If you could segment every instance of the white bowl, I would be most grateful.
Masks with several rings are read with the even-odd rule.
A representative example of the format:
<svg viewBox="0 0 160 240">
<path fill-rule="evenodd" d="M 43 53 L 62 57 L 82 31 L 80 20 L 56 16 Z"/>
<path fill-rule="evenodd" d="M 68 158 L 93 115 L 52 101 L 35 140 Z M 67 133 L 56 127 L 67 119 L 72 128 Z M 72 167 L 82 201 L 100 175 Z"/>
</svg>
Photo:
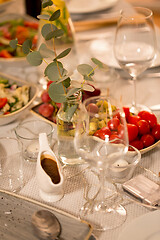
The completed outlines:
<svg viewBox="0 0 160 240">
<path fill-rule="evenodd" d="M 9 80 L 9 83 L 13 83 L 13 82 L 18 84 L 18 86 L 28 85 L 30 88 L 29 95 L 30 93 L 30 99 L 28 103 L 23 107 L 15 112 L 4 115 L 0 115 L 0 126 L 5 125 L 15 120 L 23 114 L 24 114 L 24 112 L 32 107 L 32 104 L 36 97 L 38 92 L 38 88 L 32 83 L 27 82 L 14 77 L 8 75 L 3 73 L 0 73 L 0 77 L 3 77 Z"/>
</svg>

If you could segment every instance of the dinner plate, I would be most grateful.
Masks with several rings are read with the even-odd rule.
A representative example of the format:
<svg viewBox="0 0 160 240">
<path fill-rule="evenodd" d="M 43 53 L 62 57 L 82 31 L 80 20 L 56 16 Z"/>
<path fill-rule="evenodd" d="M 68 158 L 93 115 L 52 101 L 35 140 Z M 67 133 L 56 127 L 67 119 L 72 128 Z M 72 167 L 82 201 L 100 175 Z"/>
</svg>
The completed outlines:
<svg viewBox="0 0 160 240">
<path fill-rule="evenodd" d="M 160 210 L 156 210 L 156 211 L 148 213 L 139 217 L 134 220 L 129 224 L 126 227 L 122 232 L 119 237 L 118 240 L 159 240 L 160 238 Z"/>
<path fill-rule="evenodd" d="M 31 218 L 34 212 L 40 210 L 47 210 L 53 213 L 58 219 L 61 225 L 61 234 L 59 239 L 68 240 L 83 240 L 81 239 L 88 240 L 95 240 L 94 236 L 91 235 L 92 231 L 90 224 L 75 217 L 67 213 L 50 206 L 41 203 L 31 199 L 8 192 L 0 190 L 0 214 L 1 218 L 0 225 L 0 238 L 4 240 L 18 240 L 16 239 L 25 240 L 38 240 L 39 238 L 35 235 L 32 227 Z"/>
<path fill-rule="evenodd" d="M 84 0 L 78 1 L 80 0 L 69 0 L 68 3 L 68 9 L 71 14 L 75 14 L 90 13 L 99 11 L 113 7 L 118 1 L 119 0 L 87 0 L 89 1 Z"/>
</svg>

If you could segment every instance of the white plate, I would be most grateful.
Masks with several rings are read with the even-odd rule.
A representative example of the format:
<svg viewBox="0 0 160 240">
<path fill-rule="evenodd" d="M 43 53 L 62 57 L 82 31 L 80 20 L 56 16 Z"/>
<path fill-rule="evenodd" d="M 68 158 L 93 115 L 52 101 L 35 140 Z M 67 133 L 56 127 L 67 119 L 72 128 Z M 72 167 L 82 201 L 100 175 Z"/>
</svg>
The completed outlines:
<svg viewBox="0 0 160 240">
<path fill-rule="evenodd" d="M 119 0 L 87 0 L 89 1 L 83 0 L 70 0 L 68 3 L 68 8 L 69 12 L 73 14 L 84 13 L 90 13 L 99 11 L 113 7 L 118 1 Z"/>
<path fill-rule="evenodd" d="M 132 221 L 122 232 L 118 240 L 159 240 L 160 238 L 160 210 L 155 210 L 157 211 L 151 212 L 149 213 L 141 216 Z"/>
</svg>

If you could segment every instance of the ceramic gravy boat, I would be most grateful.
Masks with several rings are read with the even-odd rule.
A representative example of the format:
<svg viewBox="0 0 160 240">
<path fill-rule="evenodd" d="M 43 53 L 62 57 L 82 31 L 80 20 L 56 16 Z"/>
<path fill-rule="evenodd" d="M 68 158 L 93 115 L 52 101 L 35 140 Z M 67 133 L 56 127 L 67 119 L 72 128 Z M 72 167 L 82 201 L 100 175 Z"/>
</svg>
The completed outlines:
<svg viewBox="0 0 160 240">
<path fill-rule="evenodd" d="M 40 133 L 39 136 L 39 151 L 37 159 L 36 174 L 37 181 L 39 186 L 39 192 L 41 197 L 44 201 L 51 202 L 55 202 L 59 200 L 63 197 L 64 193 L 63 189 L 64 177 L 63 177 L 61 168 L 60 164 L 55 155 L 49 146 L 48 141 L 46 134 L 47 133 Z"/>
</svg>

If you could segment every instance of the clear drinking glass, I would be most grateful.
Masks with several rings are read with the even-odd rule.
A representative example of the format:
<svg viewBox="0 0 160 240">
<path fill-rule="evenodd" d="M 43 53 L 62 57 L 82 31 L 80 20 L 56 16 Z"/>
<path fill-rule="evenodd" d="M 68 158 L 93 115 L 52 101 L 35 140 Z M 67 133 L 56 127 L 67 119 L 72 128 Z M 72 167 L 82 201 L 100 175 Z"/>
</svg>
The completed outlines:
<svg viewBox="0 0 160 240">
<path fill-rule="evenodd" d="M 108 168 L 111 161 L 117 161 L 123 158 L 128 151 L 128 134 L 126 124 L 125 115 L 121 107 L 119 102 L 112 98 L 108 98 L 100 96 L 90 98 L 84 101 L 83 106 L 81 109 L 82 113 L 79 116 L 75 131 L 75 135 L 74 142 L 76 150 L 80 157 L 90 164 L 90 166 L 95 168 L 98 173 L 99 181 L 99 188 L 93 199 L 90 199 L 89 204 L 85 204 L 82 208 L 80 212 L 82 218 L 86 218 L 88 220 L 86 221 L 97 220 L 99 224 L 94 225 L 94 229 L 99 230 L 103 230 L 112 229 L 120 225 L 125 221 L 126 217 L 126 212 L 124 208 L 119 204 L 114 204 L 115 208 L 112 208 L 110 198 L 107 197 L 107 192 L 105 187 L 106 177 L 106 173 Z M 86 120 L 84 120 L 84 115 L 86 115 Z"/>
<path fill-rule="evenodd" d="M 134 89 L 132 105 L 130 110 L 133 114 L 137 114 L 138 111 L 143 110 L 148 107 L 146 107 L 136 103 L 136 80 L 139 75 L 152 65 L 154 59 L 156 55 L 156 39 L 154 25 L 152 17 L 153 13 L 150 9 L 139 7 L 135 7 L 131 12 L 126 10 L 122 11 L 117 26 L 114 45 L 114 50 L 115 56 L 119 64 L 122 69 L 129 73 L 133 81 Z"/>
<path fill-rule="evenodd" d="M 46 133 L 48 140 L 50 146 L 52 146 L 52 140 L 54 129 L 53 130 L 53 125 L 47 122 L 39 120 L 29 120 L 31 121 L 26 121 L 22 122 L 15 128 L 15 132 L 16 136 L 20 141 L 22 144 L 22 154 L 24 159 L 28 161 L 34 162 L 38 161 L 37 160 L 39 149 L 39 134 L 42 133 Z"/>
</svg>

